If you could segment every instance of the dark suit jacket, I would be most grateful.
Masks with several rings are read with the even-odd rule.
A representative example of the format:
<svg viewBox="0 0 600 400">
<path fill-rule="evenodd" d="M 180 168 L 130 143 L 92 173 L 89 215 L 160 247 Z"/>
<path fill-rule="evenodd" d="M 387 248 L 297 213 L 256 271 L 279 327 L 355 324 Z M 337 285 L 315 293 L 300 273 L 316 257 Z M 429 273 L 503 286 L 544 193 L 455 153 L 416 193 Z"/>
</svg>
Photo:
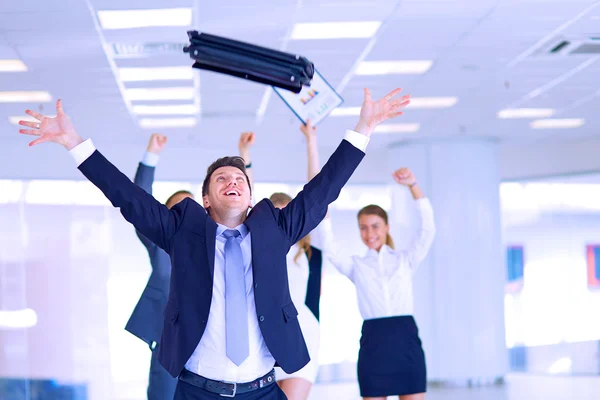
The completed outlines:
<svg viewBox="0 0 600 400">
<path fill-rule="evenodd" d="M 136 230 L 136 234 L 147 250 L 150 260 L 152 271 L 146 286 L 127 324 L 125 329 L 150 345 L 154 342 L 159 342 L 161 336 L 164 319 L 163 315 L 168 298 L 171 273 L 171 258 L 166 252 Z M 150 194 L 152 194 L 155 168 L 140 163 L 133 182 Z"/>
<path fill-rule="evenodd" d="M 212 295 L 217 225 L 202 206 L 193 200 L 186 199 L 170 209 L 132 182 L 97 151 L 78 167 L 82 173 L 103 192 L 115 207 L 119 207 L 122 215 L 146 237 L 170 254 L 172 267 L 169 298 L 165 310 L 163 331 L 158 350 L 159 362 L 175 377 L 181 372 L 203 335 L 209 315 Z M 297 318 L 297 311 L 291 300 L 287 275 L 286 256 L 291 246 L 315 228 L 325 217 L 329 204 L 333 202 L 364 156 L 362 152 L 344 139 L 322 169 L 284 209 L 278 209 L 267 199 L 258 202 L 244 221 L 252 236 L 252 259 L 255 303 L 260 328 L 267 346 L 279 366 L 287 373 L 293 373 L 307 364 L 310 359 Z"/>
</svg>

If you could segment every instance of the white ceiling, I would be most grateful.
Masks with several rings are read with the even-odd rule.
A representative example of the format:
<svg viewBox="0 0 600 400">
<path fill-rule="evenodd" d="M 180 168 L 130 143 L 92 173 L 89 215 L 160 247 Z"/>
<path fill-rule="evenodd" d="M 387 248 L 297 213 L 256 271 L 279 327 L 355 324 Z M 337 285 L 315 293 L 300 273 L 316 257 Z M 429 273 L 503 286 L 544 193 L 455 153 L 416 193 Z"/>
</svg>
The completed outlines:
<svg viewBox="0 0 600 400">
<path fill-rule="evenodd" d="M 363 87 L 369 87 L 377 97 L 398 86 L 415 97 L 458 96 L 458 104 L 446 109 L 408 110 L 399 122 L 420 122 L 421 130 L 413 134 L 380 134 L 373 137 L 368 157 L 354 179 L 361 181 L 377 180 L 372 172 L 385 166 L 386 145 L 408 138 L 470 136 L 489 136 L 501 140 L 501 170 L 505 179 L 600 169 L 600 113 L 600 55 L 549 55 L 545 50 L 561 36 L 572 38 L 600 36 L 600 1 L 584 0 L 324 0 L 290 0 L 201 2 L 197 0 L 146 0 L 142 8 L 193 7 L 194 27 L 177 27 L 101 30 L 95 11 L 139 8 L 133 0 L 0 0 L 0 58 L 21 58 L 30 70 L 22 73 L 0 73 L 0 90 L 46 90 L 62 101 L 83 136 L 92 137 L 99 148 L 130 176 L 152 130 L 141 129 L 127 108 L 112 67 L 176 66 L 193 64 L 187 54 L 113 60 L 102 47 L 113 43 L 186 42 L 188 28 L 305 55 L 335 88 L 339 86 L 371 39 L 287 40 L 295 22 L 362 21 L 385 21 L 366 60 L 434 60 L 433 67 L 424 75 L 352 76 L 341 92 L 346 107 L 360 106 Z M 263 85 L 199 70 L 200 123 L 194 128 L 161 129 L 171 139 L 158 176 L 164 179 L 202 179 L 205 166 L 217 156 L 235 153 L 239 131 L 255 130 L 259 136 L 254 153 L 257 180 L 304 179 L 304 153 L 296 119 L 276 95 L 271 96 L 263 119 L 256 117 L 267 88 Z M 40 104 L 0 104 L 0 177 L 46 178 L 79 177 L 67 156 L 51 146 L 28 149 L 27 142 L 8 121 L 9 115 L 22 115 L 25 108 L 36 107 L 52 113 L 54 103 Z M 577 129 L 530 130 L 529 119 L 499 120 L 495 113 L 508 107 L 557 108 L 557 118 L 585 118 L 585 124 Z M 352 128 L 356 117 L 330 117 L 318 127 L 323 159 L 339 141 L 345 128 Z M 149 87 L 172 86 L 174 82 L 126 83 L 126 87 Z M 283 175 L 279 166 L 286 162 L 299 166 Z"/>
</svg>

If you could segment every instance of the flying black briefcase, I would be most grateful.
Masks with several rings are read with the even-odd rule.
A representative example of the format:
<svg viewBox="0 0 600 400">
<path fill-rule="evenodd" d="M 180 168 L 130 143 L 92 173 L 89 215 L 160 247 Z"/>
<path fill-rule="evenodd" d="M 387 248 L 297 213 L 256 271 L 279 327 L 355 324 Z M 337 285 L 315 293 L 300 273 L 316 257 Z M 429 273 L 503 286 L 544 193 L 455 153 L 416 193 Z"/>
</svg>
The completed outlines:
<svg viewBox="0 0 600 400">
<path fill-rule="evenodd" d="M 183 51 L 190 54 L 190 56 L 195 62 L 192 67 L 212 71 L 242 78 L 299 93 L 303 86 L 310 86 L 314 73 L 314 64 L 304 57 L 221 37 L 195 31 L 188 31 L 190 45 L 184 47 Z"/>
</svg>

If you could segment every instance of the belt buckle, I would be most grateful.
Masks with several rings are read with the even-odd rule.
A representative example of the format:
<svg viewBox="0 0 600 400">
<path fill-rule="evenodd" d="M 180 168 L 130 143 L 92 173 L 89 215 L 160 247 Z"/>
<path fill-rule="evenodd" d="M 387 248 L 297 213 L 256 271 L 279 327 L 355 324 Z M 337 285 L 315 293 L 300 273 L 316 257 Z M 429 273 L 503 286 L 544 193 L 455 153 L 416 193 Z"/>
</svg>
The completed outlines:
<svg viewBox="0 0 600 400">
<path fill-rule="evenodd" d="M 233 391 L 231 395 L 229 394 L 220 394 L 221 398 L 222 397 L 232 398 L 235 397 L 237 390 L 237 384 L 236 382 L 232 382 L 222 381 L 222 383 L 224 383 L 228 385 L 233 385 Z"/>
</svg>

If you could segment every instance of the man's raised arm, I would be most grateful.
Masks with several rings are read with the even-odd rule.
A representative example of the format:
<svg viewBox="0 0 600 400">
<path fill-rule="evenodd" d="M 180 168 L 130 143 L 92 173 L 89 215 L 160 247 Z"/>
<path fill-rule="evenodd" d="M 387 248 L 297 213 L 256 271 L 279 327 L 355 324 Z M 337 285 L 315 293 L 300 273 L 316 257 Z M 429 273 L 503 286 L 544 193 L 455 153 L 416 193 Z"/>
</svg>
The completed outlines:
<svg viewBox="0 0 600 400">
<path fill-rule="evenodd" d="M 315 228 L 323 219 L 326 215 L 329 204 L 336 200 L 341 190 L 354 172 L 364 156 L 371 134 L 377 126 L 386 121 L 402 114 L 401 110 L 410 102 L 408 95 L 397 99 L 393 98 L 399 94 L 402 89 L 396 89 L 378 101 L 373 101 L 369 90 L 365 88 L 365 95 L 358 123 L 353 131 L 348 130 L 343 141 L 332 155 L 319 173 L 305 185 L 303 189 L 279 214 L 279 225 L 286 232 L 292 243 L 295 243 Z"/>
<path fill-rule="evenodd" d="M 85 141 L 79 136 L 69 118 L 64 112 L 61 100 L 57 100 L 57 114 L 55 118 L 50 118 L 31 110 L 25 112 L 35 118 L 40 122 L 21 121 L 18 123 L 31 129 L 20 129 L 20 133 L 39 137 L 30 143 L 31 146 L 46 142 L 53 142 L 61 145 L 69 151 L 83 175 L 102 191 L 114 207 L 118 207 L 125 218 L 129 222 L 146 237 L 165 250 L 169 252 L 171 238 L 179 227 L 187 202 L 183 202 L 170 210 L 166 206 L 155 200 L 153 196 L 135 184 L 97 151 L 91 139 Z"/>
</svg>

